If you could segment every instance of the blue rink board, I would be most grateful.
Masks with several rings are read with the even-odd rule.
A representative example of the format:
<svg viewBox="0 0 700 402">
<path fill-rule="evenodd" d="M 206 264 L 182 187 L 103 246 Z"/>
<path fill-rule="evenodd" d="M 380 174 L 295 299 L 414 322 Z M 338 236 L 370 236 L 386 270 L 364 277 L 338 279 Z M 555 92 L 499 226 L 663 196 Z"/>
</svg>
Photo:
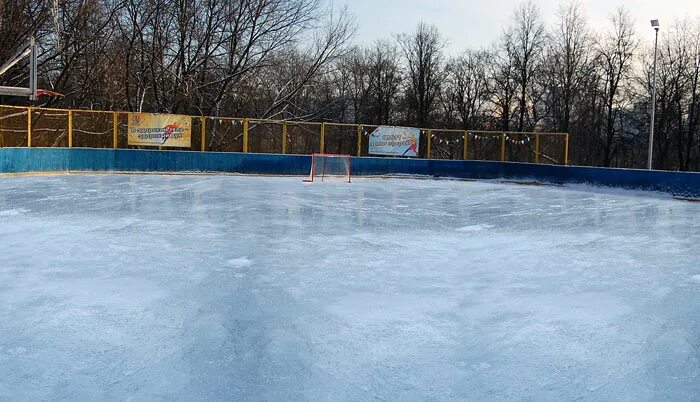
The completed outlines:
<svg viewBox="0 0 700 402">
<path fill-rule="evenodd" d="M 251 174 L 290 175 L 304 175 L 309 173 L 311 156 L 305 155 L 256 154 L 178 151 L 95 149 L 90 148 L 0 148 L 0 173 L 83 171 L 192 172 L 217 172 Z M 533 180 L 561 184 L 571 183 L 665 192 L 676 196 L 700 197 L 700 174 L 696 173 L 546 165 L 508 162 L 435 160 L 363 157 L 353 157 L 353 175 L 410 175 L 470 179 Z"/>
</svg>

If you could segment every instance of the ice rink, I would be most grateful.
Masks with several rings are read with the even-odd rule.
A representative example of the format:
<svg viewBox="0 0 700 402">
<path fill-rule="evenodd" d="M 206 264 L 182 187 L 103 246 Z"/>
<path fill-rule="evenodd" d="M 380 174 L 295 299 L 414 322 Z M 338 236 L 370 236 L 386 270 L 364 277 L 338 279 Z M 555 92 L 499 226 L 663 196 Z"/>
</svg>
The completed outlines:
<svg viewBox="0 0 700 402">
<path fill-rule="evenodd" d="M 60 175 L 0 177 L 0 400 L 522 400 L 696 400 L 700 394 L 700 205 L 659 195 L 594 189 L 441 180 L 357 179 L 351 184 L 303 184 L 300 178 L 217 176 Z"/>
</svg>

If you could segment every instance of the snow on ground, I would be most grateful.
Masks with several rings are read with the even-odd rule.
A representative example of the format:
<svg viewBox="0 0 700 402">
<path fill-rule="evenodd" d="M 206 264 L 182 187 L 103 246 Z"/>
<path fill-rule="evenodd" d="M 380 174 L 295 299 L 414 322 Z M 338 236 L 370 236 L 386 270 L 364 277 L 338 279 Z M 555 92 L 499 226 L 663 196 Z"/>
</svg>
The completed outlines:
<svg viewBox="0 0 700 402">
<path fill-rule="evenodd" d="M 693 400 L 700 394 L 700 204 L 641 194 L 483 182 L 388 179 L 358 179 L 352 184 L 304 184 L 297 178 L 210 176 L 68 175 L 0 178 L 0 400 L 86 399 L 251 400 L 571 400 Z"/>
</svg>

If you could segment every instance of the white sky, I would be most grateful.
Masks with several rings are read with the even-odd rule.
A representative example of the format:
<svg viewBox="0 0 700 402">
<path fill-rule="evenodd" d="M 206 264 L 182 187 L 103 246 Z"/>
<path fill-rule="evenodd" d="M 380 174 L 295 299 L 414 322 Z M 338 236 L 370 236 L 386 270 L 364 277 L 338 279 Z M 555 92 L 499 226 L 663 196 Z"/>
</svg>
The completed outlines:
<svg viewBox="0 0 700 402">
<path fill-rule="evenodd" d="M 458 54 L 462 49 L 486 47 L 496 40 L 510 21 L 515 7 L 522 2 L 517 0 L 347 0 L 348 7 L 357 18 L 358 26 L 357 41 L 361 44 L 369 44 L 378 39 L 389 38 L 399 33 L 413 31 L 421 20 L 437 26 L 449 42 L 447 50 L 449 54 Z M 634 20 L 639 34 L 648 36 L 649 42 L 653 41 L 653 31 L 650 26 L 650 19 L 655 18 L 660 19 L 663 34 L 664 25 L 668 26 L 676 17 L 696 17 L 700 15 L 700 0 L 582 0 L 581 3 L 588 16 L 590 25 L 594 27 L 600 24 L 606 24 L 610 15 L 621 5 L 627 8 Z M 535 0 L 548 27 L 555 22 L 557 9 L 564 2 L 557 0 Z"/>
</svg>

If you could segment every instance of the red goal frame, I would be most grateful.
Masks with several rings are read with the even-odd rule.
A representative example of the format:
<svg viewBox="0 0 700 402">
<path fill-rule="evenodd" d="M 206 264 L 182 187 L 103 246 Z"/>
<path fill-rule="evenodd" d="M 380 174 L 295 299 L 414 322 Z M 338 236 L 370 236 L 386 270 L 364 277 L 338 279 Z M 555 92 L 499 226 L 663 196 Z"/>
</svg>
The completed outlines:
<svg viewBox="0 0 700 402">
<path fill-rule="evenodd" d="M 305 182 L 314 182 L 315 177 L 319 177 L 322 179 L 319 181 L 323 181 L 326 174 L 326 164 L 324 163 L 320 176 L 316 171 L 317 165 L 316 160 L 318 157 L 341 158 L 347 158 L 348 164 L 347 183 L 351 183 L 352 169 L 352 156 L 345 154 L 336 154 L 314 153 L 312 155 L 311 170 L 309 178 L 302 180 Z"/>
</svg>

